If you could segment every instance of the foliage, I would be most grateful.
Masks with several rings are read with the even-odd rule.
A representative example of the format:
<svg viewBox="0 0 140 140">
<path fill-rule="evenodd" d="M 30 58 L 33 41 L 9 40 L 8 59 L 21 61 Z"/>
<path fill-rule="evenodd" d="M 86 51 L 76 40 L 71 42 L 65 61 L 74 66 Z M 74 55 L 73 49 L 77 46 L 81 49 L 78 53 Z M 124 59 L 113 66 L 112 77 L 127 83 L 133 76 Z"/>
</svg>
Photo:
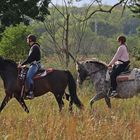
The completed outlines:
<svg viewBox="0 0 140 140">
<path fill-rule="evenodd" d="M 140 18 L 140 1 L 138 0 L 132 0 L 129 7 L 134 14 L 134 16 L 135 16 L 139 18 Z"/>
<path fill-rule="evenodd" d="M 50 0 L 42 0 L 44 1 L 36 0 L 7 0 L 1 0 L 0 3 L 0 13 L 1 27 L 1 31 L 7 26 L 19 24 L 21 22 L 22 22 L 27 25 L 28 25 L 31 19 L 37 19 L 43 21 L 45 15 L 49 14 L 48 7 L 48 3 L 49 5 Z"/>
<path fill-rule="evenodd" d="M 118 35 L 122 34 L 126 35 L 128 42 L 128 47 L 130 47 L 130 52 L 133 57 L 139 58 L 139 54 L 140 50 L 139 46 L 140 44 L 137 37 L 136 37 L 140 30 L 139 31 L 140 20 L 131 16 L 132 12 L 128 9 L 126 9 L 122 17 L 121 16 L 122 7 L 118 7 L 114 9 L 111 14 L 104 13 L 96 14 L 87 21 L 83 23 L 77 19 L 81 18 L 86 7 L 74 8 L 76 7 L 68 7 L 69 12 L 71 12 L 69 23 L 69 38 L 68 43 L 69 51 L 76 57 L 80 56 L 85 57 L 90 57 L 88 56 L 96 57 L 100 57 L 104 59 L 109 61 L 115 52 L 118 45 L 116 39 Z M 65 34 L 64 30 L 65 26 L 65 19 L 56 9 L 51 7 L 49 10 L 51 12 L 51 16 L 46 16 L 44 23 L 35 21 L 29 26 L 34 32 L 40 39 L 41 48 L 43 52 L 47 57 L 50 55 L 57 55 L 57 57 L 60 61 L 63 68 L 64 62 L 64 53 L 60 51 L 65 45 L 64 43 L 65 39 L 64 34 Z M 23 58 L 26 54 L 22 49 L 18 51 L 21 53 L 16 53 L 17 49 L 16 47 L 0 47 L 1 54 L 7 57 L 16 59 Z M 18 43 L 15 37 L 11 38 L 11 42 L 15 42 L 11 46 L 17 46 L 15 45 L 21 46 L 20 43 L 23 44 L 20 40 Z M 59 6 L 57 9 L 64 13 L 64 7 Z M 22 36 L 21 33 L 25 37 L 25 33 L 21 31 L 17 36 Z M 11 52 L 11 48 L 12 48 L 13 52 L 21 56 L 15 56 Z M 11 45 L 6 45 L 5 41 L 0 46 L 9 46 Z M 18 33 L 21 29 L 17 29 L 13 35 Z M 3 35 L 4 39 L 2 37 L 2 40 L 6 40 L 7 36 Z M 12 33 L 15 30 L 10 29 Z M 95 5 L 92 9 L 96 9 Z M 26 46 L 25 41 L 23 46 Z"/>
<path fill-rule="evenodd" d="M 132 12 L 128 9 L 126 9 L 122 17 L 121 16 L 123 7 L 118 7 L 114 9 L 111 14 L 104 13 L 106 14 L 101 13 L 97 14 L 92 17 L 86 22 L 80 22 L 78 19 L 82 16 L 84 11 L 86 8 L 85 7 L 81 8 L 75 8 L 72 7 L 69 9 L 72 14 L 70 17 L 69 28 L 69 50 L 75 57 L 79 54 L 87 57 L 90 55 L 94 55 L 98 57 L 106 56 L 107 58 L 111 58 L 115 52 L 116 49 L 118 45 L 116 39 L 118 35 L 123 34 L 127 36 L 128 39 L 131 35 L 132 37 L 137 36 L 137 28 L 138 28 L 140 24 L 140 20 L 131 16 Z M 41 38 L 41 43 L 43 47 L 44 50 L 49 54 L 51 54 L 55 52 L 55 42 L 60 47 L 64 46 L 63 45 L 63 40 L 66 38 L 63 38 L 64 30 L 64 26 L 62 26 L 64 22 L 63 16 L 56 11 L 52 8 L 49 9 L 53 16 L 45 18 L 47 29 L 44 33 Z M 133 43 L 130 42 L 130 46 L 134 47 L 134 46 L 138 48 L 139 44 L 140 43 L 135 43 L 136 41 Z M 58 7 L 60 11 L 64 11 L 63 10 L 64 7 Z M 55 41 L 52 39 L 49 33 L 54 37 Z M 40 24 L 38 28 L 42 29 L 40 28 L 44 27 Z M 96 9 L 95 5 L 92 9 Z M 131 50 L 130 52 L 135 52 L 130 49 Z M 134 53 L 133 54 L 134 58 L 135 57 Z M 138 38 L 134 38 L 134 40 L 136 39 Z M 128 45 L 129 47 L 129 42 Z"/>
<path fill-rule="evenodd" d="M 23 59 L 27 54 L 29 47 L 25 47 L 27 46 L 26 41 L 26 37 L 30 32 L 31 34 L 31 30 L 26 26 L 22 24 L 21 24 L 19 25 L 18 25 L 14 27 L 13 26 L 7 27 L 3 34 L 2 40 L 0 42 L 0 55 L 4 56 L 4 57 L 18 61 L 21 59 Z"/>
</svg>

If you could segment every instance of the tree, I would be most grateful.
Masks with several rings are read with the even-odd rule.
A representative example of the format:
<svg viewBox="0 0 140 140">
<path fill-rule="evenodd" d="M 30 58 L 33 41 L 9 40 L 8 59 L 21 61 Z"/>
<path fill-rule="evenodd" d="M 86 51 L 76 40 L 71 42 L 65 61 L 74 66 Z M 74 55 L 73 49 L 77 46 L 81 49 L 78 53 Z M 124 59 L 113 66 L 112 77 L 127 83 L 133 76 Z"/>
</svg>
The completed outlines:
<svg viewBox="0 0 140 140">
<path fill-rule="evenodd" d="M 135 16 L 140 18 L 140 4 L 139 0 L 134 0 L 130 3 L 130 7 L 129 5 L 131 11 L 135 14 Z"/>
<path fill-rule="evenodd" d="M 72 15 L 72 9 L 73 9 L 69 4 L 69 3 L 64 0 L 63 0 L 64 4 L 64 6 L 60 7 L 56 5 L 56 6 L 52 3 L 51 3 L 53 7 L 51 8 L 52 12 L 51 17 L 47 17 L 46 20 L 43 21 L 47 32 L 46 36 L 47 35 L 49 39 L 49 41 L 52 45 L 55 52 L 58 56 L 63 64 L 65 64 L 65 67 L 68 67 L 70 60 L 69 52 L 72 45 L 70 42 L 70 37 L 71 32 L 75 32 L 74 28 L 73 31 L 71 26 L 74 23 L 74 25 L 75 26 L 79 26 L 80 28 L 78 29 L 82 32 L 81 33 L 78 37 L 78 40 L 76 44 L 79 48 L 84 32 L 86 25 L 85 27 L 86 22 L 77 21 L 77 23 L 75 20 L 75 24 L 74 22 L 74 18 Z M 76 52 L 78 53 L 79 50 L 77 48 Z M 65 53 L 62 53 L 63 52 Z"/>
<path fill-rule="evenodd" d="M 27 25 L 29 24 L 31 18 L 32 19 L 37 19 L 43 21 L 45 15 L 49 14 L 48 7 L 48 3 L 49 5 L 50 0 L 1 0 L 0 3 L 0 18 L 1 24 L 0 31 L 2 32 L 5 28 L 7 26 L 19 24 L 21 22 L 22 22 Z"/>
</svg>

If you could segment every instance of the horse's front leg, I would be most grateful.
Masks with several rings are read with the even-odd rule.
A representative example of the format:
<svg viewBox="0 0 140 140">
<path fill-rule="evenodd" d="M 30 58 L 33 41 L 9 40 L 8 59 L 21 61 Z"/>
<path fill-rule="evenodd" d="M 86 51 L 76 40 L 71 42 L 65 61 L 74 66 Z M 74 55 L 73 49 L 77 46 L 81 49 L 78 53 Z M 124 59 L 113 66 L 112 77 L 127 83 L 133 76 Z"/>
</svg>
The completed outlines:
<svg viewBox="0 0 140 140">
<path fill-rule="evenodd" d="M 90 103 L 91 109 L 94 102 L 99 100 L 103 98 L 104 98 L 106 103 L 109 108 L 111 108 L 111 102 L 109 97 L 103 93 L 98 93 L 100 94 L 96 94 L 90 101 Z"/>
<path fill-rule="evenodd" d="M 97 93 L 90 101 L 90 103 L 91 109 L 94 102 L 104 98 L 107 96 L 105 94 L 101 92 L 102 93 Z"/>
<path fill-rule="evenodd" d="M 25 103 L 23 98 L 21 97 L 15 97 L 21 106 L 24 110 L 25 112 L 29 113 L 29 110 Z"/>
<path fill-rule="evenodd" d="M 4 98 L 0 107 L 0 112 L 1 112 L 8 102 L 8 101 L 13 97 L 7 94 L 6 95 Z"/>
</svg>

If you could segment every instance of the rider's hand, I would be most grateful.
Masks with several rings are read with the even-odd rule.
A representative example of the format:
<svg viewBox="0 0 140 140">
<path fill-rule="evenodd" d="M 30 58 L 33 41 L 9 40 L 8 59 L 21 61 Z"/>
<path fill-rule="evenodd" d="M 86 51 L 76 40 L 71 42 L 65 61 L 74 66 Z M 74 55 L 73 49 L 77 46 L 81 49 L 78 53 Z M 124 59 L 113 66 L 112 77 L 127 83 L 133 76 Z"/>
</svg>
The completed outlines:
<svg viewBox="0 0 140 140">
<path fill-rule="evenodd" d="M 18 68 L 19 68 L 23 65 L 20 64 L 18 64 Z"/>
<path fill-rule="evenodd" d="M 110 71 L 112 69 L 112 65 L 108 64 L 107 66 Z"/>
<path fill-rule="evenodd" d="M 23 65 L 20 67 L 24 68 L 27 66 L 25 65 Z"/>
<path fill-rule="evenodd" d="M 24 68 L 27 66 L 25 65 L 18 64 L 18 68 L 22 68 L 20 67 Z"/>
</svg>

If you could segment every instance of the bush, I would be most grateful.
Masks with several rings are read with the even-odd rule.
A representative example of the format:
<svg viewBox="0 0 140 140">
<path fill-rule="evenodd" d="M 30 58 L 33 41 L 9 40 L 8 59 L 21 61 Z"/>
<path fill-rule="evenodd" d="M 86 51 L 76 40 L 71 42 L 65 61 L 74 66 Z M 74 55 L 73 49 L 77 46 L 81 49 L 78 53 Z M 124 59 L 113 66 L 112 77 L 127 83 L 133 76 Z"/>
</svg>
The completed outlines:
<svg viewBox="0 0 140 140">
<path fill-rule="evenodd" d="M 30 32 L 29 28 L 26 26 L 22 24 L 20 24 L 20 25 L 8 27 L 6 29 L 2 35 L 2 38 L 0 44 L 0 55 L 7 58 L 12 59 L 16 61 L 20 61 L 18 60 L 25 58 L 26 55 L 27 57 L 29 47 L 25 47 L 27 46 L 26 39 L 26 37 Z"/>
</svg>

